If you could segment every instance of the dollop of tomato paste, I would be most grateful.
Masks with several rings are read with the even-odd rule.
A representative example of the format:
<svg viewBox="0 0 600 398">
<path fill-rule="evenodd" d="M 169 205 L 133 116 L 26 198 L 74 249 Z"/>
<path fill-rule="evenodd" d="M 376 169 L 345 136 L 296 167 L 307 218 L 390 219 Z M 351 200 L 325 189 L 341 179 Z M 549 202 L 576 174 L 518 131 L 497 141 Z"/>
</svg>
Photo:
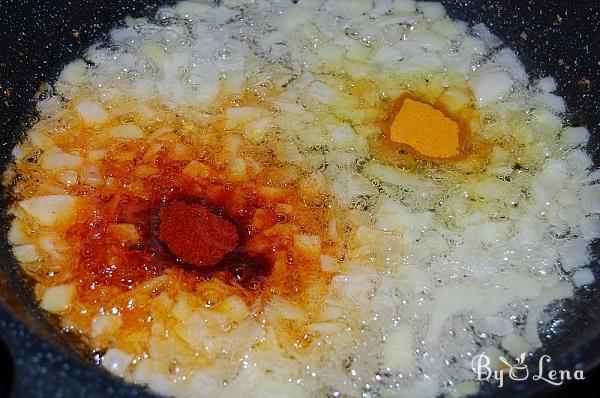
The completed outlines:
<svg viewBox="0 0 600 398">
<path fill-rule="evenodd" d="M 226 255 L 238 246 L 238 235 L 235 225 L 220 216 L 216 215 L 200 204 L 191 204 L 180 201 L 175 201 L 160 209 L 160 238 L 169 248 L 172 253 L 181 261 L 194 265 L 204 267 L 213 266 L 219 263 Z"/>
</svg>

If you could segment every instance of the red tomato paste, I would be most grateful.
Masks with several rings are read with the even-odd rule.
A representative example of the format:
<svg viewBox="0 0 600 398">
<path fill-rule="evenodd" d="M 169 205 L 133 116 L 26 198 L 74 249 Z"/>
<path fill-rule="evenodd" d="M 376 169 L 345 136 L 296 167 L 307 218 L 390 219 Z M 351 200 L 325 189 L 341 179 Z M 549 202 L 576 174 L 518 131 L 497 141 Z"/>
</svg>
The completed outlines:
<svg viewBox="0 0 600 398">
<path fill-rule="evenodd" d="M 200 204 L 191 204 L 178 201 L 169 204 L 160 210 L 160 238 L 180 261 L 202 267 L 212 266 L 218 263 L 238 245 L 238 236 L 235 225 L 219 216 L 214 214 Z"/>
</svg>

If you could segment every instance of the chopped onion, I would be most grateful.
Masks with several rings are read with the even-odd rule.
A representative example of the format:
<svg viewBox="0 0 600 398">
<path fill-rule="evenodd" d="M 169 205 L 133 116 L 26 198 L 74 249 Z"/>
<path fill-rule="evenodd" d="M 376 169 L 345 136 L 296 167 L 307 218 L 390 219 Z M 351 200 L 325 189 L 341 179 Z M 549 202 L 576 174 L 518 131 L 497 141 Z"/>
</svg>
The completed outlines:
<svg viewBox="0 0 600 398">
<path fill-rule="evenodd" d="M 569 127 L 564 129 L 561 135 L 561 139 L 568 145 L 572 147 L 576 147 L 578 146 L 587 144 L 588 140 L 589 140 L 590 134 L 588 129 L 584 127 Z"/>
<path fill-rule="evenodd" d="M 279 319 L 283 319 L 301 321 L 305 320 L 307 315 L 305 311 L 299 306 L 295 303 L 285 299 L 281 298 L 275 298 L 267 305 L 267 311 L 271 313 L 270 317 L 275 321 Z"/>
<path fill-rule="evenodd" d="M 331 273 L 340 271 L 340 264 L 338 260 L 334 257 L 329 255 L 321 255 L 320 257 L 321 269 L 325 272 L 329 272 Z"/>
<path fill-rule="evenodd" d="M 321 251 L 321 241 L 319 236 L 303 235 L 298 234 L 293 236 L 294 246 L 302 255 L 311 257 L 315 256 L 319 256 Z"/>
<path fill-rule="evenodd" d="M 40 131 L 36 130 L 30 130 L 27 135 L 34 145 L 43 150 L 49 149 L 56 146 L 55 142 L 51 137 L 44 133 Z"/>
<path fill-rule="evenodd" d="M 125 124 L 123 125 L 119 125 L 108 129 L 107 131 L 110 136 L 115 138 L 122 139 L 139 139 L 145 136 L 144 132 L 141 128 L 136 125 L 130 124 Z"/>
<path fill-rule="evenodd" d="M 550 93 L 555 92 L 557 89 L 557 85 L 556 81 L 553 77 L 549 76 L 543 78 L 538 81 L 538 86 L 543 92 Z"/>
<path fill-rule="evenodd" d="M 62 152 L 59 147 L 53 147 L 44 152 L 40 160 L 42 168 L 49 171 L 55 170 L 66 169 L 70 169 L 77 168 L 81 165 L 82 161 L 81 156 Z"/>
<path fill-rule="evenodd" d="M 500 71 L 495 72 L 490 72 L 482 75 L 475 79 L 472 84 L 475 95 L 480 104 L 487 105 L 495 102 L 503 98 L 503 96 L 510 92 L 513 85 L 513 82 L 510 76 L 506 72 Z"/>
<path fill-rule="evenodd" d="M 250 315 L 250 311 L 245 303 L 240 297 L 236 296 L 230 296 L 219 302 L 214 308 L 219 311 L 228 317 L 231 322 L 239 322 L 244 319 Z"/>
<path fill-rule="evenodd" d="M 90 334 L 92 337 L 96 337 L 105 334 L 114 332 L 122 325 L 122 321 L 120 315 L 110 314 L 101 314 L 96 316 L 92 319 L 92 323 Z"/>
<path fill-rule="evenodd" d="M 595 279 L 593 272 L 590 269 L 586 268 L 585 269 L 581 269 L 575 272 L 572 277 L 573 282 L 576 287 L 580 287 L 594 283 Z"/>
<path fill-rule="evenodd" d="M 589 243 L 582 239 L 572 239 L 565 242 L 564 243 L 561 249 L 561 263 L 564 270 L 569 271 L 589 264 L 591 260 L 588 244 Z"/>
<path fill-rule="evenodd" d="M 76 209 L 77 202 L 77 198 L 67 195 L 48 195 L 46 196 L 42 196 L 34 197 L 30 199 L 26 199 L 19 202 L 19 206 L 38 221 L 45 225 L 54 225 L 71 217 Z"/>
<path fill-rule="evenodd" d="M 58 175 L 58 180 L 66 186 L 70 186 L 78 183 L 79 174 L 77 171 L 73 170 L 62 170 Z"/>
<path fill-rule="evenodd" d="M 262 118 L 249 123 L 244 125 L 244 137 L 254 143 L 258 143 L 264 140 L 267 132 L 271 128 L 272 124 L 271 119 L 267 118 Z"/>
<path fill-rule="evenodd" d="M 384 366 L 396 371 L 409 372 L 414 370 L 416 363 L 413 354 L 414 347 L 413 336 L 410 326 L 405 324 L 393 330 L 387 338 L 383 350 L 383 360 Z"/>
<path fill-rule="evenodd" d="M 111 373 L 116 375 L 122 377 L 133 358 L 125 352 L 119 349 L 115 348 L 110 348 L 105 353 L 102 358 L 102 366 L 107 369 Z"/>
<path fill-rule="evenodd" d="M 75 286 L 70 284 L 65 284 L 61 285 L 57 285 L 49 287 L 45 290 L 40 303 L 40 307 L 45 310 L 52 313 L 59 313 L 67 310 L 71 303 L 75 290 Z"/>
<path fill-rule="evenodd" d="M 504 338 L 501 344 L 504 349 L 508 351 L 510 355 L 514 357 L 518 357 L 522 352 L 528 352 L 531 348 L 531 344 L 519 335 L 517 334 L 510 334 Z"/>
<path fill-rule="evenodd" d="M 104 183 L 104 177 L 99 164 L 95 163 L 87 163 L 82 166 L 81 171 L 81 175 L 83 183 L 93 186 L 100 185 Z"/>
<path fill-rule="evenodd" d="M 231 121 L 237 124 L 240 123 L 244 123 L 259 118 L 261 114 L 260 108 L 247 106 L 238 107 L 228 108 L 225 114 L 226 118 Z"/>
<path fill-rule="evenodd" d="M 23 223 L 21 222 L 13 221 L 10 226 L 7 237 L 8 241 L 13 245 L 20 245 L 29 243 L 29 240 L 24 230 L 23 232 Z"/>
<path fill-rule="evenodd" d="M 109 115 L 107 111 L 103 107 L 97 103 L 89 101 L 83 101 L 75 106 L 75 108 L 85 123 L 90 125 L 103 123 L 108 119 Z"/>
<path fill-rule="evenodd" d="M 87 64 L 82 60 L 77 60 L 70 63 L 64 68 L 60 74 L 60 80 L 70 84 L 76 85 L 80 84 L 84 82 L 84 76 L 87 68 Z"/>
<path fill-rule="evenodd" d="M 112 224 L 107 227 L 107 232 L 115 238 L 118 243 L 124 244 L 138 241 L 140 240 L 140 236 L 135 225 L 128 223 L 119 223 L 115 224 Z"/>
<path fill-rule="evenodd" d="M 36 246 L 32 244 L 16 246 L 12 247 L 12 250 L 15 257 L 18 261 L 23 263 L 36 261 L 40 259 L 39 252 L 38 254 Z"/>
<path fill-rule="evenodd" d="M 309 89 L 308 94 L 310 97 L 322 103 L 326 104 L 331 105 L 337 102 L 339 98 L 339 94 L 337 93 L 325 84 L 321 82 L 317 81 L 312 84 Z"/>
<path fill-rule="evenodd" d="M 427 2 L 421 1 L 416 3 L 418 9 L 424 16 L 426 18 L 430 21 L 436 21 L 442 19 L 446 14 L 444 6 L 440 3 L 434 2 Z"/>
<path fill-rule="evenodd" d="M 505 336 L 514 332 L 514 328 L 512 323 L 508 320 L 503 318 L 487 316 L 485 319 L 486 322 L 490 328 L 490 332 L 497 335 L 501 336 Z"/>
</svg>

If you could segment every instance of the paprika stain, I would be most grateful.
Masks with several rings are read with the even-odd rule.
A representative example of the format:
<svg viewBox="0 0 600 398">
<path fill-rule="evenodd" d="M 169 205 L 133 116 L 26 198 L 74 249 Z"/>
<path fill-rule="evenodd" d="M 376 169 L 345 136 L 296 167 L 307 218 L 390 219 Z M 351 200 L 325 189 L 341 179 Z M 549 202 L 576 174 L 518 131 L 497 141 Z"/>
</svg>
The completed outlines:
<svg viewBox="0 0 600 398">
<path fill-rule="evenodd" d="M 235 226 L 230 222 L 214 214 L 200 204 L 192 204 L 179 201 L 168 204 L 160 210 L 160 238 L 180 261 L 197 266 L 206 267 L 216 265 L 230 252 L 235 249 L 238 244 L 238 235 Z"/>
</svg>

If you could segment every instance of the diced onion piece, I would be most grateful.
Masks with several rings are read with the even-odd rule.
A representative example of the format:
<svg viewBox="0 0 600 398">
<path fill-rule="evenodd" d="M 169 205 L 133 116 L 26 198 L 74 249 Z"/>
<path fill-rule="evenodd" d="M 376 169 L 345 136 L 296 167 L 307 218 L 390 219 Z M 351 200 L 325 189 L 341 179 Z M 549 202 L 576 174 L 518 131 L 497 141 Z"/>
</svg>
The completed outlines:
<svg viewBox="0 0 600 398">
<path fill-rule="evenodd" d="M 292 382 L 273 380 L 275 379 L 263 377 L 261 378 L 261 382 L 253 387 L 253 392 L 254 396 L 264 398 L 278 398 L 282 397 L 291 398 L 301 398 L 307 396 L 307 392 L 300 385 L 294 384 Z"/>
<path fill-rule="evenodd" d="M 177 323 L 174 328 L 175 333 L 191 347 L 195 349 L 205 348 L 206 338 L 209 334 L 209 330 L 204 318 L 200 314 L 195 314 L 181 322 Z"/>
<path fill-rule="evenodd" d="M 364 168 L 364 172 L 373 178 L 375 178 L 385 183 L 401 186 L 417 187 L 419 186 L 425 187 L 430 185 L 426 180 L 412 173 L 399 169 L 396 167 L 373 162 L 369 162 Z"/>
<path fill-rule="evenodd" d="M 310 21 L 314 17 L 313 12 L 305 7 L 298 6 L 291 8 L 277 20 L 280 27 L 285 31 L 292 31 L 296 29 L 300 26 Z"/>
<path fill-rule="evenodd" d="M 180 321 L 184 321 L 189 318 L 194 308 L 190 303 L 190 301 L 187 296 L 182 294 L 177 300 L 171 311 L 171 313 L 176 319 Z"/>
<path fill-rule="evenodd" d="M 321 255 L 320 257 L 321 269 L 325 272 L 336 272 L 340 271 L 340 267 L 339 262 L 335 257 L 328 255 Z"/>
<path fill-rule="evenodd" d="M 71 303 L 75 290 L 75 286 L 70 284 L 52 286 L 46 289 L 41 300 L 40 307 L 45 310 L 52 313 L 59 313 L 67 310 Z"/>
<path fill-rule="evenodd" d="M 62 183 L 67 186 L 75 185 L 78 181 L 79 175 L 77 171 L 73 170 L 62 170 L 58 175 L 58 180 Z"/>
<path fill-rule="evenodd" d="M 163 47 L 162 47 L 155 42 L 151 41 L 145 41 L 140 47 L 141 51 L 147 56 L 155 62 L 160 64 L 168 58 L 168 56 Z"/>
<path fill-rule="evenodd" d="M 56 146 L 55 142 L 51 137 L 44 133 L 36 130 L 30 130 L 27 134 L 32 143 L 40 149 L 45 150 Z"/>
<path fill-rule="evenodd" d="M 236 158 L 231 161 L 229 168 L 232 178 L 237 181 L 241 181 L 245 180 L 246 174 L 247 164 L 243 158 Z"/>
<path fill-rule="evenodd" d="M 574 147 L 587 144 L 588 140 L 589 140 L 590 134 L 588 129 L 584 127 L 569 127 L 565 128 L 561 135 L 561 139 L 568 145 Z"/>
<path fill-rule="evenodd" d="M 247 106 L 243 106 L 237 107 L 228 108 L 225 114 L 226 118 L 231 121 L 237 124 L 247 122 L 259 118 L 261 114 L 260 108 Z"/>
<path fill-rule="evenodd" d="M 401 232 L 408 228 L 412 228 L 421 231 L 423 231 L 431 228 L 434 220 L 433 213 L 429 212 L 413 212 L 408 208 L 400 203 L 399 203 L 389 199 L 382 202 L 378 211 L 375 226 L 376 229 L 388 232 Z"/>
<path fill-rule="evenodd" d="M 25 210 L 30 215 L 43 224 L 49 226 L 54 225 L 71 217 L 76 209 L 77 199 L 69 195 L 49 195 L 45 196 L 41 196 L 23 200 L 18 205 Z"/>
<path fill-rule="evenodd" d="M 442 49 L 446 46 L 446 42 L 444 38 L 437 34 L 429 30 L 421 29 L 422 30 L 417 30 L 411 34 L 410 38 L 417 44 L 421 47 L 426 49 L 430 51 L 438 51 Z"/>
<path fill-rule="evenodd" d="M 321 245 L 321 241 L 319 236 L 304 235 L 298 234 L 293 236 L 294 246 L 297 251 L 302 255 L 308 257 L 314 257 L 320 255 Z"/>
<path fill-rule="evenodd" d="M 474 395 L 478 393 L 479 389 L 478 385 L 470 381 L 466 381 L 458 383 L 454 386 L 454 392 L 449 396 L 456 397 L 462 397 Z"/>
<path fill-rule="evenodd" d="M 368 0 L 349 0 L 341 2 L 337 0 L 328 0 L 324 5 L 325 9 L 337 15 L 349 18 L 356 17 L 370 12 L 372 6 L 372 2 Z"/>
<path fill-rule="evenodd" d="M 223 150 L 224 154 L 228 157 L 233 157 L 237 155 L 240 150 L 242 146 L 243 142 L 242 138 L 239 135 L 233 134 L 224 137 L 223 142 Z"/>
<path fill-rule="evenodd" d="M 15 257 L 18 261 L 23 263 L 28 262 L 33 262 L 39 260 L 40 257 L 38 253 L 35 245 L 29 244 L 30 245 L 13 246 L 12 250 Z"/>
<path fill-rule="evenodd" d="M 106 155 L 106 150 L 104 149 L 96 149 L 88 152 L 88 158 L 92 160 L 103 160 Z"/>
<path fill-rule="evenodd" d="M 414 12 L 416 8 L 416 2 L 413 0 L 395 0 L 392 5 L 392 9 L 393 13 L 398 15 L 415 13 Z"/>
<path fill-rule="evenodd" d="M 60 75 L 60 80 L 73 85 L 81 84 L 83 81 L 84 75 L 86 71 L 87 65 L 84 60 L 79 59 L 68 64 L 63 70 Z"/>
<path fill-rule="evenodd" d="M 38 244 L 40 249 L 44 252 L 50 255 L 52 258 L 61 260 L 64 257 L 63 252 L 66 245 L 59 237 L 53 234 L 46 234 L 38 238 Z"/>
<path fill-rule="evenodd" d="M 588 242 L 582 239 L 573 239 L 564 243 L 561 252 L 561 260 L 562 266 L 565 271 L 569 271 L 586 265 L 590 263 L 591 258 L 588 246 Z"/>
<path fill-rule="evenodd" d="M 82 167 L 81 174 L 83 183 L 93 186 L 100 185 L 104 183 L 104 177 L 101 169 L 99 164 L 95 163 L 87 163 Z"/>
<path fill-rule="evenodd" d="M 122 377 L 125 371 L 131 362 L 133 358 L 122 350 L 114 348 L 109 348 L 106 352 L 102 358 L 102 366 L 106 368 L 110 372 L 118 376 Z"/>
<path fill-rule="evenodd" d="M 563 98 L 553 94 L 545 93 L 547 94 L 537 94 L 534 99 L 538 104 L 545 107 L 553 112 L 560 113 L 564 113 L 566 110 L 566 106 L 565 102 Z"/>
<path fill-rule="evenodd" d="M 142 129 L 136 125 L 132 124 L 126 124 L 122 125 L 119 125 L 108 129 L 108 134 L 112 137 L 120 139 L 139 139 L 144 137 L 145 135 Z"/>
<path fill-rule="evenodd" d="M 238 322 L 244 319 L 250 315 L 250 311 L 245 303 L 240 297 L 236 296 L 229 296 L 217 304 L 214 308 L 227 316 L 231 322 Z"/>
<path fill-rule="evenodd" d="M 153 167 L 149 165 L 142 164 L 142 165 L 137 166 L 135 170 L 135 175 L 142 178 L 157 174 L 161 171 L 157 168 Z"/>
<path fill-rule="evenodd" d="M 596 215 L 591 215 L 580 220 L 580 225 L 579 225 L 582 236 L 584 240 L 589 241 L 594 239 L 600 236 L 600 216 Z"/>
<path fill-rule="evenodd" d="M 423 12 L 424 17 L 430 21 L 437 21 L 443 18 L 446 14 L 443 4 L 436 2 L 428 2 L 422 1 L 417 3 L 417 8 L 422 14 Z"/>
<path fill-rule="evenodd" d="M 7 238 L 9 242 L 13 245 L 20 245 L 25 244 L 30 242 L 27 235 L 23 229 L 23 223 L 16 219 L 11 223 Z"/>
<path fill-rule="evenodd" d="M 543 92 L 550 93 L 554 92 L 557 88 L 557 83 L 556 81 L 553 77 L 549 76 L 543 78 L 539 80 L 538 85 L 538 86 Z"/>
<path fill-rule="evenodd" d="M 82 162 L 82 158 L 78 155 L 71 154 L 62 152 L 59 148 L 55 147 L 46 151 L 41 157 L 41 165 L 43 169 L 48 171 L 64 169 L 75 169 L 79 167 Z"/>
<path fill-rule="evenodd" d="M 326 104 L 333 104 L 339 99 L 339 95 L 332 89 L 325 84 L 321 82 L 317 81 L 312 84 L 309 89 L 308 93 L 311 98 L 315 99 L 320 102 Z"/>
<path fill-rule="evenodd" d="M 208 4 L 204 4 L 191 1 L 180 1 L 175 5 L 174 11 L 177 15 L 182 17 L 188 20 L 195 20 L 206 16 L 213 8 L 213 7 Z"/>
<path fill-rule="evenodd" d="M 595 280 L 594 274 L 593 273 L 590 269 L 586 268 L 585 269 L 581 269 L 575 272 L 572 277 L 573 282 L 576 288 L 577 287 L 581 287 L 583 286 L 592 284 Z"/>
<path fill-rule="evenodd" d="M 334 144 L 339 148 L 345 150 L 353 150 L 361 148 L 364 146 L 364 141 L 362 137 L 358 136 L 354 130 L 351 126 L 347 124 L 342 124 L 344 125 L 337 126 L 331 129 L 331 137 Z"/>
<path fill-rule="evenodd" d="M 249 123 L 245 125 L 243 131 L 244 137 L 255 143 L 261 142 L 265 137 L 267 132 L 271 126 L 271 120 L 267 118 L 262 118 Z"/>
<path fill-rule="evenodd" d="M 192 156 L 192 149 L 190 146 L 183 143 L 176 143 L 173 149 L 172 159 L 176 161 L 191 160 Z"/>
<path fill-rule="evenodd" d="M 193 160 L 183 169 L 182 174 L 187 177 L 192 178 L 201 178 L 205 179 L 210 177 L 213 173 L 211 168 L 204 164 L 195 160 Z"/>
<path fill-rule="evenodd" d="M 92 337 L 96 337 L 105 334 L 114 332 L 122 325 L 122 321 L 120 315 L 110 314 L 99 314 L 92 319 L 92 324 L 90 333 Z"/>
<path fill-rule="evenodd" d="M 532 348 L 531 344 L 527 342 L 524 338 L 517 334 L 510 334 L 504 338 L 501 343 L 502 347 L 508 351 L 511 355 L 516 357 L 524 352 L 528 352 Z"/>
<path fill-rule="evenodd" d="M 409 372 L 415 367 L 415 361 L 413 355 L 413 334 L 410 327 L 407 325 L 402 325 L 391 332 L 386 340 L 383 350 L 383 359 L 385 367 L 388 367 L 397 371 Z"/>
<path fill-rule="evenodd" d="M 282 298 L 275 298 L 268 306 L 268 311 L 273 313 L 275 315 L 275 319 L 285 319 L 290 320 L 301 321 L 305 319 L 307 314 L 301 307 L 294 303 L 289 301 Z"/>
<path fill-rule="evenodd" d="M 482 39 L 492 47 L 496 47 L 502 44 L 501 40 L 491 32 L 485 24 L 480 23 L 473 26 L 472 30 L 478 37 Z"/>
<path fill-rule="evenodd" d="M 281 142 L 276 145 L 274 149 L 275 154 L 278 160 L 284 162 L 297 162 L 303 160 L 304 158 L 295 144 L 291 142 Z"/>
<path fill-rule="evenodd" d="M 336 178 L 333 187 L 333 191 L 340 202 L 344 205 L 351 204 L 354 199 L 359 196 L 368 196 L 375 195 L 377 192 L 375 188 L 371 182 L 363 176 L 355 173 L 345 171 L 338 174 L 340 175 Z"/>
<path fill-rule="evenodd" d="M 89 101 L 83 101 L 75 106 L 76 111 L 77 111 L 85 123 L 89 125 L 99 124 L 105 122 L 109 117 L 108 113 L 102 106 L 97 103 Z"/>
<path fill-rule="evenodd" d="M 307 326 L 307 331 L 311 334 L 315 335 L 328 336 L 333 336 L 340 333 L 344 327 L 342 323 L 334 322 L 321 322 L 317 323 L 313 323 Z"/>
<path fill-rule="evenodd" d="M 489 332 L 500 336 L 505 336 L 509 334 L 514 332 L 514 328 L 512 324 L 509 320 L 503 318 L 497 317 L 488 317 L 490 316 L 484 318 L 489 328 Z"/>
<path fill-rule="evenodd" d="M 501 71 L 491 72 L 481 75 L 472 82 L 475 96 L 481 105 L 485 105 L 493 103 L 499 100 L 512 89 L 513 82 L 508 73 Z"/>
<path fill-rule="evenodd" d="M 122 244 L 139 241 L 140 236 L 134 224 L 122 223 L 112 224 L 107 227 L 107 232 L 115 238 L 119 242 Z"/>
</svg>

